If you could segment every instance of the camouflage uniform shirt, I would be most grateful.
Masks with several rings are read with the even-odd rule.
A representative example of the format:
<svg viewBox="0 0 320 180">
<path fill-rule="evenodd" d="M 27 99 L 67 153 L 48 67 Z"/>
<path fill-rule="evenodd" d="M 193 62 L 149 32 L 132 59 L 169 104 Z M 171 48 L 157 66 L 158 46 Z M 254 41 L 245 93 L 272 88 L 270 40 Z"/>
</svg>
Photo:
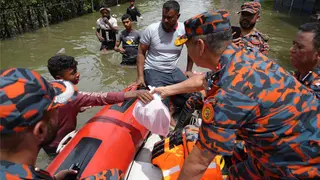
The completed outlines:
<svg viewBox="0 0 320 180">
<path fill-rule="evenodd" d="M 267 35 L 263 34 L 255 29 L 253 29 L 250 33 L 244 36 L 237 39 L 234 39 L 233 42 L 237 45 L 242 48 L 250 49 L 253 48 L 257 48 L 262 54 L 267 55 L 268 55 L 269 50 L 269 46 L 267 42 L 269 39 L 269 37 Z"/>
<path fill-rule="evenodd" d="M 226 49 L 220 60 L 222 69 L 215 74 L 208 75 L 214 83 L 208 81 L 208 85 L 211 85 L 211 90 L 206 98 L 202 112 L 202 124 L 200 129 L 199 138 L 196 144 L 201 150 L 215 154 L 226 155 L 232 155 L 237 136 L 242 138 L 248 155 L 247 159 L 230 167 L 229 170 L 229 179 L 285 179 L 308 178 L 320 178 L 320 109 L 319 102 L 315 96 L 304 86 L 296 80 L 293 76 L 271 60 L 257 51 L 247 51 L 233 44 Z"/>
<path fill-rule="evenodd" d="M 28 165 L 22 164 L 18 164 L 11 162 L 3 160 L 1 160 L 0 163 L 0 179 L 3 180 L 34 180 L 41 179 L 50 180 L 54 180 L 54 178 L 47 172 L 43 170 L 37 169 L 37 170 L 33 167 Z M 121 170 L 115 169 L 111 169 L 88 177 L 81 180 L 122 180 L 124 175 Z"/>
</svg>

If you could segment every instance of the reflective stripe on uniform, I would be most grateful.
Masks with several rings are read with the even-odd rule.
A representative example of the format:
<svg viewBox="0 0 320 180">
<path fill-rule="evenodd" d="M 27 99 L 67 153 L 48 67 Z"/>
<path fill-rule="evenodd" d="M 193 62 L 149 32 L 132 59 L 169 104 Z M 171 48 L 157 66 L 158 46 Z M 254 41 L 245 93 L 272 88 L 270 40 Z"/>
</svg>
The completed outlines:
<svg viewBox="0 0 320 180">
<path fill-rule="evenodd" d="M 211 162 L 209 166 L 208 165 L 208 169 L 215 169 L 216 167 L 216 163 L 215 162 Z"/>
<path fill-rule="evenodd" d="M 164 170 L 163 173 L 163 177 L 164 177 L 168 176 L 172 174 L 180 171 L 180 166 L 178 165 L 176 166 L 175 166 L 167 170 Z"/>
</svg>

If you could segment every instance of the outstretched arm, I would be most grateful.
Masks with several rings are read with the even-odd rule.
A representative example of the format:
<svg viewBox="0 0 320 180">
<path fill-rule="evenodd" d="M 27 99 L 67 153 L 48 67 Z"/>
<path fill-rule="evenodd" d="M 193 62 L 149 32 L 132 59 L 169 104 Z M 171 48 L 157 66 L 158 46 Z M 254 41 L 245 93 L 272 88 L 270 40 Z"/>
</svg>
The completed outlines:
<svg viewBox="0 0 320 180">
<path fill-rule="evenodd" d="M 204 90 L 207 85 L 207 83 L 205 79 L 205 74 L 198 74 L 200 75 L 195 75 L 184 81 L 180 83 L 164 87 L 161 87 L 154 89 L 153 93 L 157 93 L 161 95 L 162 98 L 178 94 L 189 93 L 195 92 L 199 91 Z"/>
<path fill-rule="evenodd" d="M 151 101 L 154 97 L 148 91 L 144 90 L 136 90 L 138 91 L 118 92 L 107 92 L 103 93 L 93 92 L 79 92 L 77 99 L 73 102 L 77 107 L 96 106 L 101 106 L 109 104 L 114 104 L 122 102 L 125 100 L 132 98 L 139 98 L 143 103 L 147 103 Z"/>
</svg>

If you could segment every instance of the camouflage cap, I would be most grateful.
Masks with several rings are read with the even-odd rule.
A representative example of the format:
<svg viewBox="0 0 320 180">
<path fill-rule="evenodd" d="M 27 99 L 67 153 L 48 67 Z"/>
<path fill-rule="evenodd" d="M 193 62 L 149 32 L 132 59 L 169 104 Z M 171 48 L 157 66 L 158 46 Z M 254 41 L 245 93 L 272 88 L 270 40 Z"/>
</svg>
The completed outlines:
<svg viewBox="0 0 320 180">
<path fill-rule="evenodd" d="M 186 34 L 183 35 L 179 37 L 175 40 L 175 45 L 178 46 L 182 45 L 188 41 L 188 39 L 192 38 L 192 37 L 200 35 L 204 35 L 224 31 L 231 29 L 230 19 L 230 15 L 228 11 L 224 10 L 219 10 L 217 11 L 209 12 L 205 12 L 197 15 L 189 19 L 184 22 Z"/>
<path fill-rule="evenodd" d="M 54 81 L 49 83 L 35 71 L 21 68 L 10 68 L 12 69 L 0 70 L 0 97 L 1 101 L 0 108 L 1 106 L 0 117 L 0 134 L 10 134 L 23 131 L 24 129 L 37 123 L 43 116 L 45 112 L 61 106 L 74 99 L 77 94 L 77 89 L 71 82 L 63 81 Z"/>
<path fill-rule="evenodd" d="M 258 2 L 245 2 L 241 7 L 241 11 L 237 12 L 240 13 L 244 11 L 254 14 L 255 14 L 260 11 L 261 8 L 261 4 Z"/>
</svg>

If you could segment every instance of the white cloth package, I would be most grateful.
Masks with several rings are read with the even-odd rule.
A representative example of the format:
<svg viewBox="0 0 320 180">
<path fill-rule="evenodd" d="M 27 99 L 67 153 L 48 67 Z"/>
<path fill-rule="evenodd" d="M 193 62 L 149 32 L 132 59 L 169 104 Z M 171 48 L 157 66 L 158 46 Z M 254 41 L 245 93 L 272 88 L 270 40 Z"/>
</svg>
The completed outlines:
<svg viewBox="0 0 320 180">
<path fill-rule="evenodd" d="M 138 101 L 134 108 L 133 113 L 133 115 L 138 122 L 152 132 L 152 133 L 157 134 L 163 136 L 167 136 L 169 132 L 170 120 L 170 113 L 167 107 L 162 103 L 161 98 L 159 94 L 153 94 L 154 99 L 149 103 L 145 104 L 140 101 Z M 150 92 L 152 92 L 154 88 L 149 86 Z"/>
</svg>

